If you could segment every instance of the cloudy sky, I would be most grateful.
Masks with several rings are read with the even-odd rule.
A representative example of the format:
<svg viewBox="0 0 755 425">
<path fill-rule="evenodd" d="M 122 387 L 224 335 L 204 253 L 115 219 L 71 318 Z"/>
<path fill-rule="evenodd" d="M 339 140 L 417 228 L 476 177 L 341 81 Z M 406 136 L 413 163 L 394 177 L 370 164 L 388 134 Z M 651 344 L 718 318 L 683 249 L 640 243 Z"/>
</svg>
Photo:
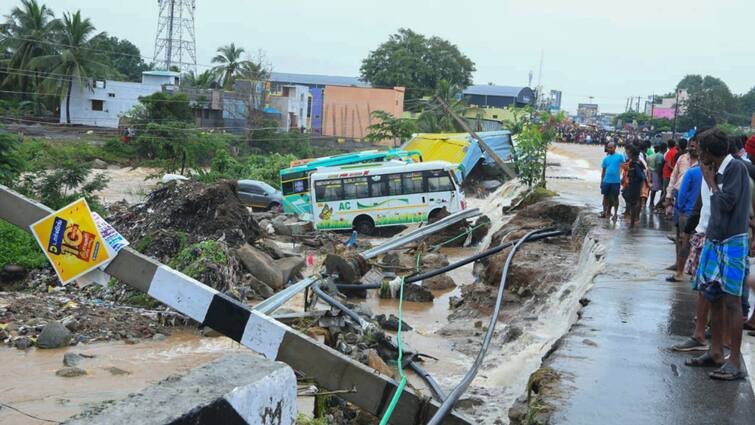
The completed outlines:
<svg viewBox="0 0 755 425">
<path fill-rule="evenodd" d="M 562 89 L 565 108 L 574 112 L 578 103 L 593 100 L 604 112 L 622 112 L 627 98 L 670 92 L 681 78 L 688 73 L 710 74 L 723 79 L 735 93 L 743 93 L 755 85 L 755 45 L 751 25 L 755 10 L 755 0 L 637 0 L 621 2 L 609 0 L 483 0 L 468 2 L 449 1 L 385 0 L 377 2 L 289 0 L 263 1 L 237 0 L 197 0 L 196 23 L 198 63 L 208 65 L 218 46 L 234 41 L 249 51 L 264 50 L 276 71 L 357 76 L 362 58 L 399 28 L 407 27 L 424 34 L 441 36 L 454 43 L 476 63 L 475 82 L 526 86 L 530 70 L 537 85 L 541 49 L 544 54 L 542 82 L 545 89 Z M 153 56 L 158 10 L 157 0 L 46 0 L 56 13 L 78 9 L 91 18 L 99 30 L 130 40 L 137 45 L 145 56 Z M 16 0 L 4 0 L 0 6 L 0 14 L 6 15 Z"/>
</svg>

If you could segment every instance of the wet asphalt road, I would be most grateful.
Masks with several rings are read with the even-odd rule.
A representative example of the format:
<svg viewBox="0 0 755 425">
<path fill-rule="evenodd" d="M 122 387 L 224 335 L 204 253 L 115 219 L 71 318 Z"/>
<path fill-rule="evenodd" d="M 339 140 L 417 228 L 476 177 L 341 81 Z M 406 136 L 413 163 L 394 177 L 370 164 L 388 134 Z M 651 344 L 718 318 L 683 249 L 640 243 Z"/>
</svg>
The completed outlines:
<svg viewBox="0 0 755 425">
<path fill-rule="evenodd" d="M 586 296 L 592 302 L 584 308 L 582 317 L 564 338 L 561 345 L 544 364 L 561 373 L 560 395 L 552 419 L 552 424 L 755 424 L 755 398 L 749 381 L 721 382 L 708 379 L 707 372 L 711 369 L 689 368 L 683 362 L 693 354 L 675 353 L 667 348 L 685 339 L 692 331 L 696 296 L 686 283 L 671 284 L 664 281 L 669 272 L 663 270 L 672 262 L 673 246 L 666 237 L 668 223 L 644 217 L 642 226 L 634 230 L 625 229 L 620 221 L 615 229 L 606 222 L 606 252 L 608 257 L 604 273 L 598 276 L 593 287 Z"/>
</svg>

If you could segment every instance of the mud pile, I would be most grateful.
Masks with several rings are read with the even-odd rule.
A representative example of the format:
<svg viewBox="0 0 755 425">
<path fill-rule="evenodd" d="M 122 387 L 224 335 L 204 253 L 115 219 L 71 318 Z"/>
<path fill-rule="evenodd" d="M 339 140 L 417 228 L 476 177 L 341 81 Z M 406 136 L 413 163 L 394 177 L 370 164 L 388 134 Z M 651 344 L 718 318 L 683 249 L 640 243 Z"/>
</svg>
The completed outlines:
<svg viewBox="0 0 755 425">
<path fill-rule="evenodd" d="M 107 220 L 133 244 L 145 238 L 156 239 L 157 235 L 164 238 L 172 233 L 178 232 L 177 238 L 185 238 L 189 244 L 209 239 L 225 242 L 232 247 L 237 247 L 246 242 L 257 240 L 260 235 L 259 227 L 239 198 L 237 181 L 225 181 L 209 185 L 191 181 L 173 181 L 162 186 L 149 195 L 144 203 L 116 212 Z M 169 250 L 175 245 L 168 243 Z"/>
</svg>

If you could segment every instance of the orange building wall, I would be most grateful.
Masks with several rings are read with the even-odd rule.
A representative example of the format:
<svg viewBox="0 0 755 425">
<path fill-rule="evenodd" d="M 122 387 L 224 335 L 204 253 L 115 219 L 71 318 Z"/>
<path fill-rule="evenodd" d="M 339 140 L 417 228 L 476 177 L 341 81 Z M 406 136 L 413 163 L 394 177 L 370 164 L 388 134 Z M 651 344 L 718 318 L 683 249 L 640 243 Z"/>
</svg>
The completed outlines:
<svg viewBox="0 0 755 425">
<path fill-rule="evenodd" d="M 326 86 L 324 90 L 322 134 L 328 136 L 351 138 L 364 138 L 367 134 L 367 127 L 376 122 L 371 116 L 372 111 L 383 110 L 398 118 L 403 114 L 403 106 L 405 89 L 401 86 L 390 89 L 362 88 L 356 87 Z"/>
</svg>

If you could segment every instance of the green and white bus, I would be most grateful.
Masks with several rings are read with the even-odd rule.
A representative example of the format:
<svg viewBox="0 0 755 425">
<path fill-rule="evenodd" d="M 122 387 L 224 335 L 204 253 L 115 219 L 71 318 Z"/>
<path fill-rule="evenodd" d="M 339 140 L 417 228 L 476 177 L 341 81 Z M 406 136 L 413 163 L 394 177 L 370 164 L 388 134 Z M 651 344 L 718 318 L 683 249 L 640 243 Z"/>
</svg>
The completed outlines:
<svg viewBox="0 0 755 425">
<path fill-rule="evenodd" d="M 377 227 L 407 224 L 432 220 L 444 210 L 451 214 L 466 207 L 463 193 L 455 173 L 459 165 L 441 161 L 435 161 L 409 164 L 398 161 L 376 164 L 365 164 L 319 169 L 310 176 L 310 196 L 315 227 L 320 230 L 354 229 L 363 234 L 370 234 Z"/>
<path fill-rule="evenodd" d="M 310 191 L 309 182 L 309 176 L 318 169 L 353 164 L 381 163 L 386 161 L 397 160 L 405 162 L 422 162 L 421 153 L 416 151 L 405 151 L 397 148 L 385 151 L 372 150 L 306 160 L 293 161 L 290 168 L 280 170 L 281 191 L 283 195 L 283 209 L 285 213 L 306 214 L 312 213 L 309 195 Z"/>
</svg>

